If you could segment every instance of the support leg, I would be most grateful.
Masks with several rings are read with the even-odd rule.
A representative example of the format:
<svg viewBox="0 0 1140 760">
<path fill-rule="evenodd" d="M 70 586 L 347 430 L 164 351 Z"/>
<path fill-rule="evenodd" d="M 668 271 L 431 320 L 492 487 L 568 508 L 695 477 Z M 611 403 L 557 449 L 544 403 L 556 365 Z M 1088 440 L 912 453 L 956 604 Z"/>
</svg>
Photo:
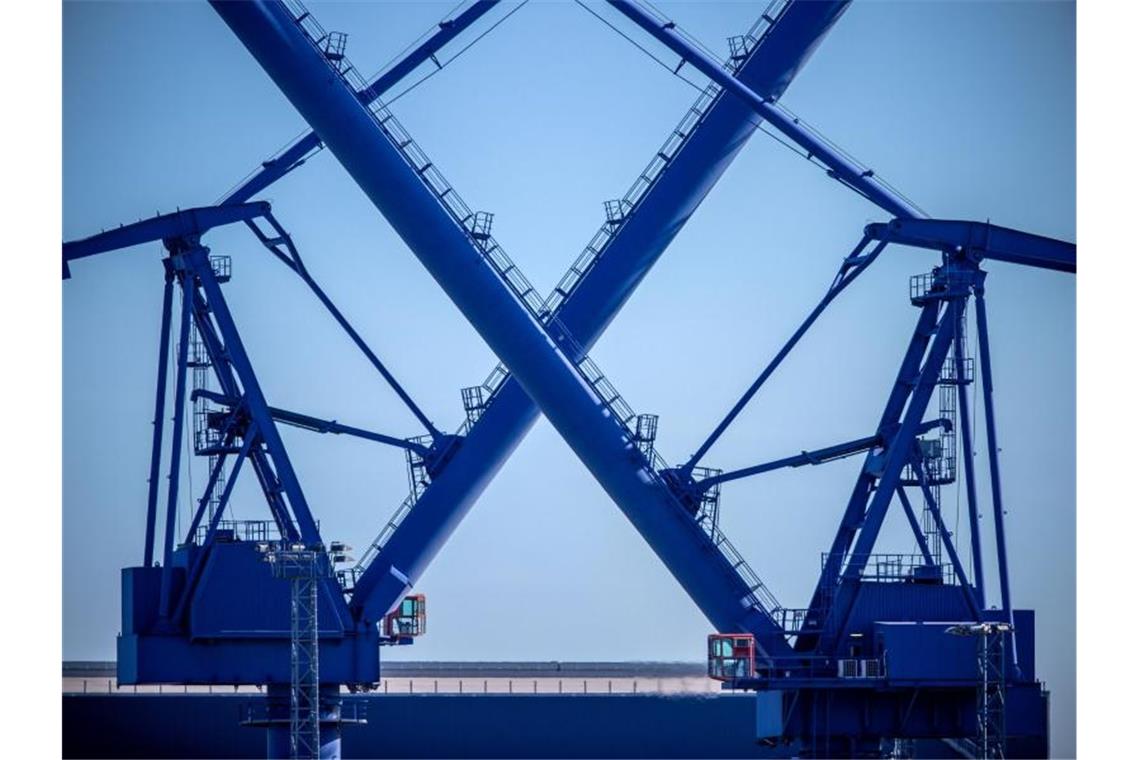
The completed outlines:
<svg viewBox="0 0 1140 760">
<path fill-rule="evenodd" d="M 988 321 L 985 304 L 983 283 L 979 282 L 975 289 L 975 306 L 977 317 L 981 376 L 987 435 L 987 446 L 992 492 L 1002 612 L 1006 622 L 1013 628 L 1013 610 L 1009 585 L 1008 563 L 1004 521 L 1004 508 L 1002 497 L 993 395 L 992 368 L 989 348 Z M 1010 630 L 1011 660 L 1015 672 L 1020 672 L 1015 630 Z"/>
<path fill-rule="evenodd" d="M 150 567 L 153 563 L 155 533 L 159 484 L 159 474 L 161 463 L 165 409 L 165 394 L 167 379 L 174 276 L 170 263 L 164 260 L 165 272 L 165 279 L 160 334 L 160 342 L 153 425 L 152 453 L 149 473 L 144 555 L 143 567 Z"/>
<path fill-rule="evenodd" d="M 174 534 L 178 492 L 182 433 L 184 418 L 187 357 L 189 338 L 191 305 L 193 296 L 193 277 L 184 275 L 182 279 L 182 301 L 175 388 L 174 410 L 167 506 L 164 529 L 163 562 L 160 591 L 160 613 L 163 620 L 169 617 L 172 599 Z"/>
<path fill-rule="evenodd" d="M 963 319 L 966 305 L 965 301 L 956 303 L 957 314 L 954 347 L 954 362 L 957 387 L 959 414 L 958 422 L 963 447 L 962 458 L 966 484 L 971 544 L 971 556 L 974 580 L 979 606 L 985 607 L 985 585 L 978 510 L 973 452 L 973 437 L 969 403 L 965 382 L 965 337 L 962 333 Z"/>
</svg>

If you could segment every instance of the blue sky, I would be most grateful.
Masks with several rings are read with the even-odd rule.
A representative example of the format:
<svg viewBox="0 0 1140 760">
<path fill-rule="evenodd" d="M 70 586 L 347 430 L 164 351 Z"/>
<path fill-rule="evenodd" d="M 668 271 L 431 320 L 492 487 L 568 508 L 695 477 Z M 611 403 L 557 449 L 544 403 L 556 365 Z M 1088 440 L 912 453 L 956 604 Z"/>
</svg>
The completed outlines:
<svg viewBox="0 0 1140 760">
<path fill-rule="evenodd" d="M 855 2 L 782 100 L 936 216 L 982 220 L 1075 240 L 1075 10 L 1071 3 Z M 541 291 L 549 289 L 599 225 L 602 201 L 624 192 L 696 94 L 572 3 L 535 3 L 523 9 L 443 72 L 404 97 L 392 108 L 472 206 L 496 213 L 496 237 Z M 592 353 L 636 410 L 661 414 L 659 449 L 674 462 L 690 453 L 815 302 L 865 224 L 883 214 L 762 134 L 750 142 Z M 432 634 L 398 656 L 420 659 L 700 659 L 708 624 L 552 429 L 541 421 L 418 584 L 429 597 Z M 68 3 L 63 4 L 64 239 L 178 207 L 207 204 L 306 126 L 206 3 Z M 157 245 L 81 262 L 64 288 L 64 657 L 111 659 L 118 625 L 118 568 L 140 562 L 162 273 Z M 1075 460 L 1075 286 L 1073 277 L 992 263 L 988 288 L 1015 603 L 1038 611 L 1038 671 L 1052 689 L 1056 751 L 1073 747 Z M 322 155 L 265 193 L 318 278 L 437 424 L 453 429 L 463 417 L 458 388 L 481 381 L 495 358 L 330 155 Z M 871 433 L 917 314 L 907 299 L 907 278 L 933 265 L 931 254 L 892 248 L 835 305 L 707 459 L 710 464 L 732 468 Z M 227 295 L 271 403 L 400 435 L 418 434 L 415 423 L 295 279 L 237 229 L 212 232 L 206 243 L 235 259 Z M 721 504 L 725 529 L 782 603 L 804 605 L 859 465 L 852 461 L 777 473 L 726 487 Z M 283 434 L 326 536 L 364 546 L 404 496 L 406 483 L 399 451 L 286 429 Z M 431 3 L 314 3 L 324 27 L 349 31 L 349 54 L 362 72 L 373 73 L 451 8 Z M 660 3 L 668 15 L 717 51 L 760 12 L 756 3 Z M 261 517 L 264 509 L 253 483 L 242 482 L 234 504 L 239 517 Z M 904 523 L 894 519 L 879 548 L 910 551 Z"/>
</svg>

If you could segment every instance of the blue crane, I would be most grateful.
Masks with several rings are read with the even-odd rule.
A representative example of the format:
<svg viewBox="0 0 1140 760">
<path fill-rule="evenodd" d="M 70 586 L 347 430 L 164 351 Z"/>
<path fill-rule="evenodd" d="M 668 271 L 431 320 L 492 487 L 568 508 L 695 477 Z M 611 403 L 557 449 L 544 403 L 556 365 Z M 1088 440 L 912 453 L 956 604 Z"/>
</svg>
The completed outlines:
<svg viewBox="0 0 1140 760">
<path fill-rule="evenodd" d="M 366 688 L 379 676 L 378 643 L 405 643 L 406 636 L 381 636 L 376 626 L 401 600 L 542 410 L 721 634 L 710 638 L 710 674 L 757 693 L 759 739 L 803 742 L 803 752 L 820 756 L 879 752 L 882 738 L 968 737 L 983 718 L 962 707 L 973 701 L 977 667 L 968 643 L 923 620 L 966 621 L 1013 655 L 1001 665 L 1001 748 L 1032 755 L 1044 742 L 1045 698 L 1033 674 L 1033 612 L 1013 609 L 1009 593 L 982 263 L 987 258 L 1074 273 L 1075 246 L 987 224 L 933 220 L 875 175 L 788 115 L 775 101 L 847 4 L 772 2 L 750 33 L 734 40 L 727 66 L 697 50 L 671 23 L 629 2 L 610 3 L 712 80 L 626 198 L 606 203 L 607 222 L 548 299 L 541 298 L 491 235 L 491 214 L 471 210 L 377 96 L 396 79 L 369 86 L 346 60 L 343 35 L 326 32 L 300 3 L 266 0 L 243 4 L 214 3 L 215 9 L 314 129 L 227 197 L 222 206 L 179 212 L 64 246 L 65 277 L 71 259 L 161 238 L 169 251 L 155 420 L 161 420 L 174 279 L 183 291 L 171 484 L 161 567 L 151 567 L 162 429 L 156 424 L 144 567 L 124 571 L 124 634 L 120 641 L 120 678 L 125 682 L 282 683 L 280 641 L 226 635 L 260 616 L 279 621 L 281 608 L 269 605 L 237 623 L 217 620 L 228 599 L 262 591 L 268 572 L 254 566 L 249 544 L 218 531 L 232 476 L 202 539 L 174 548 L 171 524 L 190 323 L 200 332 L 223 391 L 194 393 L 215 406 L 216 453 L 253 463 L 281 538 L 320 546 L 322 540 L 274 427 L 280 423 L 404 448 L 413 477 L 413 490 L 357 567 L 326 582 L 320 642 L 330 748 L 336 743 L 335 684 Z M 655 450 L 656 416 L 635 414 L 589 357 L 587 351 L 758 124 L 757 116 L 805 150 L 836 179 L 890 213 L 892 221 L 868 226 L 820 303 L 690 460 L 669 467 Z M 245 202 L 321 145 L 328 147 L 503 362 L 484 384 L 463 391 L 468 423 L 454 436 L 436 429 L 306 271 L 294 245 L 265 205 Z M 911 300 L 922 312 L 876 431 L 846 442 L 726 473 L 699 467 L 701 459 L 821 314 L 891 243 L 939 251 L 943 263 L 912 283 Z M 269 251 L 297 273 L 423 425 L 428 435 L 406 440 L 267 405 L 218 287 L 221 278 L 199 239 L 211 226 L 243 221 Z M 808 608 L 782 607 L 723 534 L 718 524 L 720 485 L 784 467 L 812 466 L 861 453 L 866 459 Z M 963 460 L 971 515 L 972 583 L 941 516 L 938 488 L 957 477 L 944 443 L 958 433 L 971 451 L 965 388 L 972 379 L 972 360 L 964 354 L 963 318 L 971 298 L 977 315 L 982 385 L 996 521 L 1001 608 L 985 610 L 972 459 Z M 873 553 L 884 515 L 897 497 L 920 550 L 918 559 Z M 478 3 L 394 69 L 406 74 L 494 4 Z M 945 390 L 960 404 L 924 420 L 931 398 Z M 923 527 L 906 488 L 920 489 Z M 203 496 L 191 533 L 206 516 Z M 222 589 L 220 578 L 243 580 Z M 928 651 L 947 654 L 931 664 Z"/>
<path fill-rule="evenodd" d="M 409 502 L 423 518 L 417 532 L 402 531 L 395 543 L 414 556 L 415 576 L 402 575 L 397 564 L 370 563 L 338 577 L 343 590 L 352 594 L 347 618 L 339 600 L 321 606 L 338 612 L 341 624 L 328 631 L 339 650 L 327 655 L 322 642 L 322 681 L 366 689 L 377 679 L 376 659 L 362 654 L 372 646 L 378 620 L 385 622 L 379 643 L 406 643 L 419 610 L 388 614 L 395 607 L 405 609 L 404 594 L 536 417 L 537 408 L 501 367 L 491 376 L 498 382 L 467 390 L 486 392 L 478 399 L 465 391 L 469 420 L 463 431 L 473 440 L 439 433 L 308 274 L 288 236 L 262 203 L 257 210 L 231 219 L 245 222 L 261 243 L 298 274 L 429 432 L 423 439 L 401 439 L 265 405 L 262 422 L 292 425 L 323 433 L 346 434 L 406 448 L 414 486 Z M 218 627 L 205 638 L 188 617 L 193 611 L 239 607 L 218 594 L 285 600 L 263 585 L 270 578 L 263 564 L 255 566 L 251 540 L 268 536 L 274 528 L 284 538 L 300 537 L 289 526 L 273 478 L 262 478 L 274 524 L 228 524 L 221 520 L 237 471 L 232 473 L 216 504 L 209 501 L 225 460 L 215 463 L 184 544 L 172 548 L 163 567 L 180 593 L 170 620 L 156 626 L 147 580 L 160 569 L 152 568 L 153 520 L 149 519 L 144 567 L 124 572 L 124 623 L 119 655 L 121 683 L 268 683 L 279 701 L 286 677 L 281 653 L 287 627 L 278 610 L 256 626 L 267 635 L 240 634 L 240 640 L 223 642 Z M 585 340 L 593 342 L 757 126 L 746 112 L 710 90 L 702 94 L 625 198 L 607 205 L 607 221 L 546 303 Z M 845 4 L 790 4 L 762 17 L 736 44 L 734 60 L 741 75 L 772 91 L 781 92 Z M 230 221 L 229 210 L 296 168 L 323 143 L 314 131 L 268 161 L 225 197 L 219 207 L 181 212 L 159 220 L 161 228 L 131 226 L 128 237 L 100 236 L 64 246 L 64 268 L 82 252 L 93 253 L 166 238 L 189 251 L 207 227 L 194 228 L 195 239 L 178 243 L 185 220 L 208 214 L 214 226 Z M 215 406 L 210 415 L 218 445 L 204 452 L 257 461 L 258 452 L 235 446 L 242 435 L 226 426 L 242 415 L 240 388 L 223 382 L 221 392 L 196 389 L 191 397 Z M 480 2 L 445 26 L 390 71 L 410 72 L 409 59 L 422 61 L 493 5 Z M 354 97 L 367 107 L 399 78 L 387 73 L 370 84 L 354 80 Z M 322 31 L 315 35 L 325 60 L 336 61 L 338 74 L 354 74 L 336 50 L 344 38 Z M 161 458 L 163 396 L 156 394 L 155 468 Z M 245 582 L 231 588 L 216 584 L 218 578 L 245 573 Z M 327 688 L 328 724 L 336 725 L 336 699 Z M 227 342 L 211 340 L 221 365 Z M 446 511 L 443 519 L 422 507 L 434 503 Z M 258 215 L 270 222 L 269 233 L 251 221 Z M 161 362 L 159 388 L 165 388 L 166 363 Z M 164 317 L 162 336 L 169 336 L 169 317 Z M 222 556 L 244 564 L 221 566 Z M 196 281 L 210 279 L 205 270 L 196 272 Z M 325 737 L 332 746 L 336 731 L 328 730 Z M 194 363 L 180 356 L 179 367 Z M 370 576 L 381 582 L 369 587 Z"/>
</svg>

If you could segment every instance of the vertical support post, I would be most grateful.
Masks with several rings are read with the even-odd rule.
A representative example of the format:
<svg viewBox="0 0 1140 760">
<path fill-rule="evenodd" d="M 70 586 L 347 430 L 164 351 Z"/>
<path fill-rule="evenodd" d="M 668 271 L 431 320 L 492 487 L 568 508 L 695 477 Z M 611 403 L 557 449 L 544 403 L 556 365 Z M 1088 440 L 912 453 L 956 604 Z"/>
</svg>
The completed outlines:
<svg viewBox="0 0 1140 760">
<path fill-rule="evenodd" d="M 164 529 L 163 562 L 160 589 L 160 613 L 163 620 L 169 617 L 172 594 L 173 572 L 172 562 L 181 452 L 181 445 L 185 406 L 185 389 L 191 306 L 193 295 L 193 274 L 183 272 L 180 278 L 182 286 L 181 313 L 175 387 L 174 410 L 167 506 Z"/>
<path fill-rule="evenodd" d="M 992 370 L 989 347 L 988 326 L 983 288 L 980 282 L 976 290 L 976 302 L 975 306 L 978 324 L 980 363 L 984 408 L 986 423 L 988 457 L 990 472 L 999 569 L 999 576 L 1002 610 L 1012 616 L 1009 588 L 1006 545 L 1005 541 L 1004 518 L 993 395 Z"/>
<path fill-rule="evenodd" d="M 869 254 L 859 257 L 871 240 L 865 236 L 845 260 L 839 272 L 825 295 L 728 413 L 681 469 L 683 475 L 689 476 L 700 461 L 745 407 L 832 301 L 873 262 L 887 245 L 886 241 L 879 242 Z"/>
<path fill-rule="evenodd" d="M 336 306 L 310 275 L 299 256 L 294 249 L 294 270 L 309 287 L 313 293 L 359 349 L 426 430 L 434 442 L 438 442 L 443 436 L 420 408 L 347 320 Z"/>
<path fill-rule="evenodd" d="M 975 307 L 978 329 L 980 367 L 987 437 L 987 449 L 991 482 L 1001 601 L 1001 608 L 1006 622 L 1013 628 L 1013 609 L 1010 595 L 1007 552 L 1005 533 L 1004 518 L 993 395 L 992 368 L 989 346 L 988 321 L 984 296 L 984 272 L 979 278 L 975 288 Z M 1015 669 L 1019 668 L 1015 634 L 1011 631 L 1011 659 Z"/>
<path fill-rule="evenodd" d="M 953 352 L 959 411 L 959 429 L 961 436 L 963 451 L 962 458 L 966 484 L 970 530 L 972 562 L 976 592 L 979 605 L 985 608 L 985 587 L 984 574 L 973 455 L 973 435 L 968 398 L 965 382 L 965 337 L 962 333 L 963 320 L 966 308 L 966 300 L 955 302 L 957 312 Z"/>
<path fill-rule="evenodd" d="M 169 260 L 164 260 L 165 278 L 160 333 L 160 342 L 153 423 L 152 453 L 149 473 L 146 523 L 143 567 L 150 567 L 153 563 L 159 480 L 163 442 L 164 416 L 172 306 L 174 273 Z"/>
</svg>

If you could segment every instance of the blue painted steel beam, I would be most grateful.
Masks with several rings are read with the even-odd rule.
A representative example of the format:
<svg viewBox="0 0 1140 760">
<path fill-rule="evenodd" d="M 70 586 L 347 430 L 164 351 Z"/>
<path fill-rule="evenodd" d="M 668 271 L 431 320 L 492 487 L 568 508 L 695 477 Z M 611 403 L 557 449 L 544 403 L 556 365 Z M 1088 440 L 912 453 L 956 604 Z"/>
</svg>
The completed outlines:
<svg viewBox="0 0 1140 760">
<path fill-rule="evenodd" d="M 217 327 L 227 359 L 241 381 L 243 401 L 262 438 L 270 451 L 281 486 L 289 499 L 289 505 L 302 541 L 311 545 L 320 543 L 320 535 L 296 475 L 272 419 L 265 399 L 237 329 L 213 272 L 206 249 L 198 248 L 184 255 L 191 272 L 198 281 Z"/>
<path fill-rule="evenodd" d="M 950 252 L 961 252 L 976 262 L 982 258 L 1071 273 L 1076 273 L 1076 245 L 1071 243 L 983 222 L 931 219 L 896 219 L 886 223 L 872 223 L 865 228 L 865 234 L 875 239 L 910 246 Z"/>
<path fill-rule="evenodd" d="M 944 313 L 922 367 L 916 378 L 905 412 L 885 451 L 885 459 L 875 492 L 865 512 L 857 539 L 851 552 L 851 557 L 843 572 L 843 580 L 856 580 L 860 577 L 875 544 L 889 504 L 904 467 L 909 461 L 917 431 L 939 377 L 954 334 L 953 317 Z"/>
<path fill-rule="evenodd" d="M 160 591 L 160 617 L 164 620 L 168 618 L 171 608 L 173 588 L 173 560 L 175 520 L 177 504 L 182 444 L 182 430 L 185 414 L 186 371 L 191 320 L 192 283 L 184 278 L 180 283 L 183 291 L 178 347 L 175 372 L 173 419 L 168 484 L 167 506 L 164 525 L 163 564 Z"/>
<path fill-rule="evenodd" d="M 755 131 L 758 123 L 750 109 L 735 99 L 719 96 L 679 150 L 666 170 L 616 232 L 606 248 L 556 314 L 559 320 L 587 351 L 591 347 Z M 356 583 L 352 605 L 366 618 L 376 620 L 402 599 L 410 584 L 415 582 L 537 419 L 538 409 L 514 377 L 508 377 L 492 402 L 471 428 L 465 441 L 442 471 L 435 474 L 429 486 Z M 737 75 L 753 87 L 778 98 L 847 6 L 847 2 L 803 2 L 793 0 L 756 50 L 742 65 Z"/>
<path fill-rule="evenodd" d="M 873 172 L 858 164 L 804 127 L 746 84 L 728 74 L 719 63 L 677 33 L 672 22 L 663 23 L 630 0 L 608 0 L 616 9 L 718 85 L 737 97 L 778 131 L 828 167 L 831 175 L 894 216 L 905 218 L 926 216 L 910 202 L 888 186 L 877 180 Z"/>
<path fill-rule="evenodd" d="M 881 445 L 882 439 L 878 434 L 811 451 L 804 451 L 799 454 L 748 467 L 722 473 L 718 475 L 701 479 L 697 483 L 700 490 L 705 491 L 717 485 L 780 469 L 822 464 L 847 457 Z"/>
<path fill-rule="evenodd" d="M 984 565 L 981 546 L 981 534 L 979 517 L 974 459 L 974 440 L 972 427 L 970 402 L 966 388 L 965 339 L 963 333 L 963 319 L 966 307 L 966 301 L 958 301 L 955 306 L 957 311 L 953 355 L 959 412 L 959 431 L 961 436 L 971 545 L 971 559 L 979 606 L 985 608 L 985 586 Z"/>
<path fill-rule="evenodd" d="M 334 420 L 327 420 L 271 406 L 267 409 L 274 420 L 294 427 L 324 434 L 342 434 L 412 451 L 425 456 L 430 454 L 429 448 L 415 442 L 339 423 Z M 205 398 L 225 406 L 233 407 L 239 404 L 240 400 L 226 395 L 200 389 L 193 392 L 192 399 Z"/>
<path fill-rule="evenodd" d="M 264 246 L 298 275 L 343 330 L 410 411 L 437 443 L 446 437 L 439 431 L 371 348 L 310 274 L 290 236 L 271 214 L 267 213 L 263 217 L 273 230 L 274 238 L 267 235 L 252 219 L 245 223 Z"/>
<path fill-rule="evenodd" d="M 741 397 L 681 469 L 683 475 L 689 475 L 716 442 L 742 411 L 836 297 L 870 266 L 887 245 L 881 242 L 868 253 L 863 252 L 871 240 L 865 236 L 844 261 L 825 295 L 762 371 Z"/>
<path fill-rule="evenodd" d="M 194 240 L 212 228 L 238 222 L 247 221 L 269 213 L 269 203 L 254 202 L 228 207 L 213 206 L 192 208 L 154 217 L 97 234 L 80 240 L 64 243 L 62 249 L 65 273 L 69 262 L 82 258 L 154 241 L 179 239 Z"/>
<path fill-rule="evenodd" d="M 985 303 L 983 274 L 974 288 L 978 335 L 978 343 L 987 438 L 987 449 L 990 473 L 992 500 L 998 558 L 999 582 L 1001 597 L 1001 608 L 1008 622 L 1012 622 L 1012 604 L 1010 592 L 1002 493 L 999 462 L 995 412 L 993 398 L 993 383 L 989 341 L 988 320 Z"/>
<path fill-rule="evenodd" d="M 199 333 L 220 386 L 225 393 L 233 397 L 242 397 L 242 387 L 231 364 L 221 338 L 217 335 L 210 320 L 211 310 L 201 292 L 195 291 L 194 296 L 195 323 L 199 328 Z M 269 457 L 263 448 L 259 445 L 252 448 L 249 455 L 253 469 L 265 496 L 273 519 L 282 537 L 290 542 L 300 538 L 283 497 L 283 488 L 276 475 Z"/>
<path fill-rule="evenodd" d="M 954 335 L 954 322 L 950 313 L 944 313 L 935 328 L 928 352 L 919 371 L 908 377 L 909 397 L 906 409 L 878 461 L 873 467 L 875 482 L 873 493 L 869 491 L 857 502 L 858 516 L 856 523 L 859 532 L 841 573 L 841 586 L 857 588 L 873 551 L 889 506 L 899 483 L 903 468 L 910 462 L 919 424 L 936 386 Z M 850 616 L 857 593 L 840 594 L 826 614 L 825 633 L 820 643 L 820 651 L 827 652 L 843 641 L 850 624 Z M 933 306 L 936 311 L 940 303 L 934 302 L 925 308 Z M 835 557 L 828 556 L 829 565 Z"/>
<path fill-rule="evenodd" d="M 736 572 L 710 561 L 700 542 L 678 538 L 681 532 L 705 534 L 643 459 L 629 436 L 575 365 L 535 316 L 527 312 L 481 253 L 474 238 L 446 214 L 430 190 L 404 160 L 370 112 L 363 108 L 343 81 L 330 81 L 329 66 L 316 46 L 298 28 L 282 4 L 269 2 L 239 4 L 213 3 L 217 11 L 318 134 L 491 347 L 512 368 L 520 383 L 670 568 L 718 629 L 752 631 L 775 653 L 787 648 L 782 631 L 754 600 Z"/>
<path fill-rule="evenodd" d="M 369 105 L 426 61 L 434 59 L 435 54 L 482 16 L 497 5 L 497 0 L 476 0 L 471 6 L 454 18 L 439 23 L 439 30 L 371 82 L 367 88 L 357 93 L 362 103 Z M 302 164 L 311 153 L 323 146 L 315 132 L 310 131 L 272 158 L 264 162 L 255 173 L 226 195 L 220 204 L 229 205 L 245 202 Z"/>
<path fill-rule="evenodd" d="M 832 588 L 838 581 L 842 563 L 862 522 L 868 500 L 876 481 L 875 452 L 870 452 L 866 458 L 843 514 L 841 521 L 829 550 L 810 605 L 811 610 L 817 611 L 821 609 L 826 589 Z M 930 339 L 937 326 L 938 304 L 930 301 L 923 308 L 876 429 L 885 435 L 889 435 L 896 429 L 921 367 Z"/>
<path fill-rule="evenodd" d="M 287 541 L 302 541 L 312 546 L 321 543 L 320 535 L 264 396 L 209 260 L 208 248 L 196 247 L 179 254 L 175 261 L 176 268 L 185 282 L 191 283 L 189 300 L 193 306 L 194 322 L 223 392 L 241 400 L 241 405 L 248 420 L 242 433 L 243 445 L 208 531 L 207 544 L 212 540 L 237 478 L 241 462 L 250 460 L 282 536 Z M 350 620 L 347 604 L 339 592 L 331 596 L 339 620 Z M 188 585 L 179 606 L 184 607 L 192 591 Z M 288 509 L 282 498 L 283 494 L 288 500 Z"/>
<path fill-rule="evenodd" d="M 190 524 L 186 532 L 184 543 L 189 543 L 193 540 L 212 495 L 215 487 L 223 471 L 228 455 L 224 452 L 215 457 L 205 486 Z M 227 448 L 232 445 L 236 432 L 231 428 L 226 433 L 223 439 L 223 448 Z M 217 512 L 223 511 L 224 503 L 219 503 Z"/>
<path fill-rule="evenodd" d="M 881 433 L 811 451 L 804 451 L 799 454 L 744 468 L 725 472 L 698 480 L 697 485 L 701 491 L 706 491 L 713 486 L 784 468 L 795 468 L 807 465 L 817 465 L 824 464 L 854 455 L 882 445 L 884 441 Z M 923 423 L 918 427 L 916 435 L 921 435 L 936 428 L 951 429 L 949 420 L 937 419 Z"/>
<path fill-rule="evenodd" d="M 218 526 L 228 504 L 242 467 L 254 446 L 259 444 L 260 437 L 256 428 L 246 430 L 241 448 L 236 456 L 233 468 L 220 496 L 216 511 L 212 516 L 202 543 L 203 548 L 211 546 L 216 538 Z M 190 603 L 205 565 L 205 553 L 198 553 L 189 569 L 180 599 L 172 619 L 177 622 L 182 620 L 185 612 Z"/>
<path fill-rule="evenodd" d="M 163 433 L 165 417 L 165 404 L 172 309 L 174 274 L 168 261 L 164 261 L 165 281 L 160 326 L 160 340 L 152 437 L 152 450 L 149 474 L 143 567 L 150 567 L 153 563 L 155 530 L 157 517 L 159 482 L 163 444 Z"/>
</svg>

